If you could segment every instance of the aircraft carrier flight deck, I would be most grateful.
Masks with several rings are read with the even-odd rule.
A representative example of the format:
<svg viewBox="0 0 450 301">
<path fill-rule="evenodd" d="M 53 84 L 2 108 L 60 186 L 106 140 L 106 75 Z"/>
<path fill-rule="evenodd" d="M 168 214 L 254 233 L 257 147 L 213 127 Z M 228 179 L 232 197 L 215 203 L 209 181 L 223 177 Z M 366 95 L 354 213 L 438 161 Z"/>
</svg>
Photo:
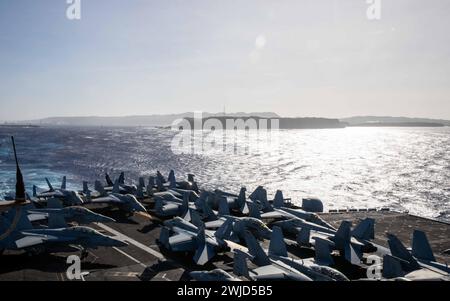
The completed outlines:
<svg viewBox="0 0 450 301">
<path fill-rule="evenodd" d="M 126 241 L 129 245 L 122 248 L 111 248 L 101 247 L 95 250 L 90 250 L 87 257 L 82 260 L 81 267 L 83 274 L 81 281 L 190 281 L 189 272 L 200 268 L 192 262 L 192 255 L 172 253 L 158 244 L 161 227 L 161 221 L 146 214 L 135 214 L 129 217 L 119 210 L 112 208 L 94 205 L 89 207 L 94 211 L 114 218 L 118 222 L 105 224 L 98 223 L 91 226 L 109 235 L 116 236 Z M 449 261 L 450 257 L 440 251 L 450 250 L 450 224 L 392 211 L 360 211 L 358 212 L 345 212 L 325 213 L 319 214 L 323 219 L 335 226 L 339 225 L 342 220 L 349 220 L 355 223 L 363 218 L 370 217 L 375 219 L 375 242 L 383 246 L 387 246 L 385 232 L 389 231 L 399 237 L 406 245 L 410 243 L 412 229 L 420 229 L 427 233 L 430 244 L 438 261 L 443 262 Z M 68 266 L 66 260 L 69 253 L 44 254 L 34 257 L 19 251 L 6 251 L 0 258 L 0 281 L 40 280 L 45 281 L 68 281 L 66 274 Z M 214 257 L 211 262 L 199 269 L 210 270 L 220 268 L 232 274 L 233 270 L 233 255 L 229 252 Z M 348 265 L 343 261 L 338 263 L 350 279 L 358 279 L 365 276 L 365 268 L 363 263 L 361 268 Z M 288 244 L 289 256 L 296 257 L 309 256 L 310 250 L 300 250 Z"/>
</svg>

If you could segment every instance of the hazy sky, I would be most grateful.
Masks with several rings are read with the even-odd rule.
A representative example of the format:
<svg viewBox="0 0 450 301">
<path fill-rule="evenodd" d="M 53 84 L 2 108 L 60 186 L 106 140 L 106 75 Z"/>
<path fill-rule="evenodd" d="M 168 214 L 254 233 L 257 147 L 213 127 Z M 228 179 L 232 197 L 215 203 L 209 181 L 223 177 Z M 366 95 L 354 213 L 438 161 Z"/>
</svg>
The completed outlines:
<svg viewBox="0 0 450 301">
<path fill-rule="evenodd" d="M 0 120 L 30 119 L 50 116 L 155 114 L 199 110 L 213 112 L 222 111 L 225 105 L 227 112 L 244 111 L 273 111 L 286 116 L 311 116 L 342 117 L 354 115 L 389 115 L 443 118 L 450 119 L 450 0 L 381 0 L 381 21 L 367 20 L 367 0 L 203 0 L 81 0 L 81 21 L 71 21 L 66 18 L 66 0 L 0 0 Z"/>
</svg>

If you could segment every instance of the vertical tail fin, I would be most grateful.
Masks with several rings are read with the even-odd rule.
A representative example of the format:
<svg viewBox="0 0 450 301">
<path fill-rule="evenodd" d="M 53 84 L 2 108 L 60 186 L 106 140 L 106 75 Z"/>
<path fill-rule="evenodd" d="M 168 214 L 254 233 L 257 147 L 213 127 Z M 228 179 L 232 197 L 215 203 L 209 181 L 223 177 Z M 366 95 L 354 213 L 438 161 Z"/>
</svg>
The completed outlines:
<svg viewBox="0 0 450 301">
<path fill-rule="evenodd" d="M 191 220 L 190 222 L 196 226 L 199 227 L 202 223 L 203 225 L 203 221 L 202 221 L 200 216 L 196 210 L 188 210 L 191 211 Z"/>
<path fill-rule="evenodd" d="M 175 175 L 173 170 L 170 170 L 168 177 L 169 184 L 169 188 L 176 188 L 176 180 Z"/>
<path fill-rule="evenodd" d="M 277 190 L 274 198 L 273 205 L 276 208 L 280 208 L 284 206 L 284 199 L 283 194 L 281 190 Z"/>
<path fill-rule="evenodd" d="M 37 197 L 37 186 L 35 185 L 33 185 L 33 197 Z"/>
<path fill-rule="evenodd" d="M 194 262 L 198 265 L 204 265 L 208 262 L 214 257 L 216 253 L 213 247 L 207 243 L 204 243 L 199 245 L 193 258 Z"/>
<path fill-rule="evenodd" d="M 218 239 L 227 239 L 230 237 L 232 229 L 232 225 L 233 221 L 231 218 L 227 218 L 223 224 L 216 230 L 215 235 Z"/>
<path fill-rule="evenodd" d="M 114 183 L 113 190 L 112 188 L 112 193 L 120 193 L 120 188 L 119 183 L 120 185 L 120 181 L 118 178 Z"/>
<path fill-rule="evenodd" d="M 125 176 L 124 172 L 121 172 L 118 179 L 119 184 L 124 185 L 125 183 Z"/>
<path fill-rule="evenodd" d="M 284 241 L 284 237 L 282 231 L 282 229 L 278 226 L 274 226 L 273 228 L 272 235 L 269 246 L 269 254 L 274 255 L 287 257 L 288 255 L 286 245 Z"/>
<path fill-rule="evenodd" d="M 302 227 L 296 238 L 296 240 L 298 244 L 303 246 L 308 245 L 310 245 L 310 229 L 306 227 Z"/>
<path fill-rule="evenodd" d="M 164 191 L 165 189 L 163 183 L 160 178 L 161 177 L 157 177 L 156 180 L 156 184 L 158 191 Z"/>
<path fill-rule="evenodd" d="M 91 192 L 89 189 L 86 191 L 86 202 L 90 202 L 92 201 Z"/>
<path fill-rule="evenodd" d="M 193 210 L 189 208 L 188 207 L 186 211 L 182 216 L 182 218 L 185 220 L 198 227 L 203 224 L 203 221 L 202 221 L 200 216 L 196 210 Z"/>
<path fill-rule="evenodd" d="M 386 255 L 384 256 L 383 257 L 383 263 L 382 274 L 383 278 L 391 279 L 392 278 L 403 277 L 405 274 L 402 269 L 400 262 L 394 257 L 390 255 Z"/>
<path fill-rule="evenodd" d="M 249 276 L 249 272 L 247 262 L 247 254 L 237 249 L 234 252 L 234 257 L 233 272 L 238 276 L 250 277 Z"/>
<path fill-rule="evenodd" d="M 260 191 L 260 195 L 259 200 L 263 207 L 263 210 L 266 211 L 273 211 L 273 209 L 271 205 L 268 201 L 267 196 L 267 190 L 263 188 Z"/>
<path fill-rule="evenodd" d="M 226 197 L 219 197 L 219 205 L 218 214 L 222 216 L 226 215 L 230 215 L 230 211 L 228 202 Z"/>
<path fill-rule="evenodd" d="M 147 194 L 149 197 L 153 195 L 153 188 L 155 185 L 155 179 L 152 175 L 151 177 L 150 175 L 148 185 L 146 186 L 146 190 Z"/>
<path fill-rule="evenodd" d="M 198 228 L 198 233 L 196 239 L 198 248 L 197 249 L 195 254 L 194 255 L 193 260 L 199 265 L 203 265 L 207 263 L 215 254 L 215 252 L 213 248 L 207 243 L 204 225 L 200 225 Z"/>
<path fill-rule="evenodd" d="M 191 182 L 193 183 L 192 186 L 192 190 L 196 192 L 199 192 L 199 188 L 197 184 L 197 182 Z"/>
<path fill-rule="evenodd" d="M 249 231 L 245 231 L 245 240 L 250 253 L 254 258 L 254 262 L 259 266 L 264 266 L 272 264 L 269 258 L 265 252 L 258 243 L 255 238 Z"/>
<path fill-rule="evenodd" d="M 67 180 L 66 176 L 63 176 L 61 187 L 61 189 L 65 190 L 66 188 L 66 184 Z"/>
<path fill-rule="evenodd" d="M 343 252 L 345 259 L 353 264 L 359 264 L 362 257 L 362 253 L 360 247 L 356 246 L 356 249 L 351 243 L 351 222 L 347 221 L 343 221 L 337 231 L 334 237 L 334 241 L 337 249 Z"/>
<path fill-rule="evenodd" d="M 211 208 L 208 203 L 208 201 L 209 195 L 203 203 L 202 201 L 202 208 L 203 214 L 207 220 L 216 220 L 217 218 L 216 214 L 214 212 Z"/>
<path fill-rule="evenodd" d="M 184 213 L 188 211 L 189 209 L 189 195 L 187 193 L 183 193 L 183 196 L 181 208 L 181 212 Z"/>
<path fill-rule="evenodd" d="M 89 190 L 88 183 L 87 181 L 83 181 L 83 193 L 86 194 L 87 194 Z"/>
<path fill-rule="evenodd" d="M 95 183 L 94 189 L 99 192 L 102 196 L 106 195 L 106 192 L 103 186 L 100 181 L 96 180 Z"/>
<path fill-rule="evenodd" d="M 139 177 L 139 185 L 141 185 L 144 189 L 145 185 L 145 181 L 143 177 Z"/>
<path fill-rule="evenodd" d="M 375 220 L 371 218 L 366 218 L 360 222 L 353 230 L 351 235 L 357 238 L 367 240 L 374 239 L 374 228 Z"/>
<path fill-rule="evenodd" d="M 194 180 L 194 176 L 195 175 L 191 174 L 186 175 L 188 176 L 188 182 L 192 182 L 190 183 L 196 182 Z"/>
<path fill-rule="evenodd" d="M 247 214 L 249 213 L 249 209 L 246 202 L 246 189 L 245 187 L 241 187 L 239 195 L 237 199 L 236 198 L 236 202 L 241 213 L 243 214 Z"/>
<path fill-rule="evenodd" d="M 144 197 L 144 192 L 143 187 L 140 182 L 139 185 L 138 184 L 136 194 L 137 198 L 143 199 Z"/>
<path fill-rule="evenodd" d="M 159 170 L 157 170 L 157 175 L 156 173 L 157 178 L 157 180 L 158 178 L 163 185 L 166 181 L 166 180 Z"/>
<path fill-rule="evenodd" d="M 321 238 L 317 237 L 314 238 L 315 242 L 315 262 L 320 265 L 327 265 L 325 266 L 333 265 L 334 261 L 331 255 L 331 251 L 329 242 Z"/>
<path fill-rule="evenodd" d="M 254 218 L 261 219 L 261 216 L 260 211 L 257 204 L 255 202 L 252 202 L 248 203 L 249 212 L 249 216 Z"/>
<path fill-rule="evenodd" d="M 11 138 L 13 146 L 13 150 L 15 159 L 16 167 L 16 182 L 15 201 L 18 202 L 25 202 L 26 198 L 25 187 L 22 173 L 19 165 L 18 160 L 16 149 L 15 141 L 13 136 L 11 136 Z"/>
<path fill-rule="evenodd" d="M 149 178 L 148 187 L 149 185 L 152 189 L 155 185 L 155 178 L 154 176 L 150 176 Z"/>
<path fill-rule="evenodd" d="M 342 222 L 334 236 L 334 242 L 336 243 L 336 247 L 341 250 L 344 250 L 346 246 L 350 244 L 351 232 L 351 222 L 347 221 L 342 221 Z"/>
<path fill-rule="evenodd" d="M 108 187 L 112 187 L 114 184 L 110 177 L 108 173 L 105 173 L 105 177 L 106 181 Z"/>
<path fill-rule="evenodd" d="M 245 187 L 241 187 L 239 195 L 236 201 L 239 206 L 243 206 L 246 201 L 246 189 Z"/>
<path fill-rule="evenodd" d="M 344 246 L 344 258 L 349 262 L 352 264 L 356 265 L 361 263 L 361 259 L 363 255 L 363 253 L 360 246 L 355 246 L 350 243 Z"/>
<path fill-rule="evenodd" d="M 412 245 L 412 255 L 417 258 L 420 259 L 435 262 L 436 260 L 428 240 L 426 234 L 422 231 L 418 230 L 414 230 L 413 234 Z"/>
<path fill-rule="evenodd" d="M 45 178 L 46 181 L 50 191 L 54 191 L 54 189 L 48 178 Z"/>
<path fill-rule="evenodd" d="M 401 263 L 403 270 L 408 271 L 412 271 L 420 268 L 420 267 L 418 263 L 412 256 L 406 248 L 396 236 L 388 233 L 387 235 L 388 237 L 388 243 L 392 256 L 396 257 L 402 260 Z"/>
<path fill-rule="evenodd" d="M 250 199 L 253 201 L 257 201 L 259 197 L 260 191 L 262 188 L 262 186 L 258 186 L 249 196 L 249 200 Z"/>
</svg>

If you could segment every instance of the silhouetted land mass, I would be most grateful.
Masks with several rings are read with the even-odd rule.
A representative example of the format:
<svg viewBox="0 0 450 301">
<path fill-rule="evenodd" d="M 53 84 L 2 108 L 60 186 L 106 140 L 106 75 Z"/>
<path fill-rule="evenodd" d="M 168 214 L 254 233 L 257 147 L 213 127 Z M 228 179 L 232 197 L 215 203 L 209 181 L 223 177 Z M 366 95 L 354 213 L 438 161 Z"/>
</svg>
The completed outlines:
<svg viewBox="0 0 450 301">
<path fill-rule="evenodd" d="M 420 122 L 372 122 L 374 123 L 369 122 L 368 123 L 354 124 L 348 124 L 349 127 L 441 127 L 445 126 L 444 124 L 440 123 Z"/>
<path fill-rule="evenodd" d="M 424 124 L 422 125 L 414 125 L 417 126 L 428 126 L 425 124 L 441 124 L 445 126 L 450 126 L 450 120 L 439 119 L 419 118 L 402 117 L 382 116 L 353 116 L 355 117 L 344 118 L 340 120 L 349 124 L 350 125 L 357 125 L 371 123 L 392 124 L 396 124 L 392 126 L 401 126 L 400 124 L 409 123 Z"/>
<path fill-rule="evenodd" d="M 22 124 L 10 124 L 6 123 L 4 124 L 0 124 L 0 127 L 3 128 L 35 128 L 39 127 L 38 125 Z"/>
<path fill-rule="evenodd" d="M 170 126 L 175 120 L 190 117 L 194 117 L 194 112 L 185 112 L 187 113 L 173 114 L 164 114 L 125 116 L 114 116 L 110 117 L 94 116 L 57 117 L 51 117 L 42 119 L 27 121 L 21 121 L 21 123 L 28 123 L 41 125 L 58 126 L 126 126 Z M 231 113 L 226 116 L 258 116 L 268 118 L 275 118 L 280 117 L 276 114 L 271 112 L 259 112 L 247 113 L 240 112 L 236 113 Z M 205 118 L 218 115 L 223 115 L 223 113 L 213 113 L 203 112 L 201 116 Z"/>
<path fill-rule="evenodd" d="M 213 113 L 203 112 L 201 116 L 206 120 L 212 117 L 222 120 L 226 118 L 242 119 L 247 120 L 250 118 L 256 119 L 259 124 L 259 119 L 267 119 L 274 118 L 279 119 L 281 129 L 309 129 L 332 128 L 342 128 L 348 126 L 366 126 L 407 127 L 405 126 L 425 127 L 450 126 L 450 120 L 419 118 L 398 117 L 386 116 L 356 116 L 342 119 L 303 117 L 304 118 L 292 118 L 282 117 L 272 112 L 255 112 L 247 113 L 243 112 L 229 113 Z M 135 127 L 139 126 L 158 127 L 168 127 L 175 121 L 179 119 L 194 119 L 194 112 L 186 112 L 178 114 L 162 114 L 106 117 L 98 116 L 52 117 L 34 120 L 25 120 L 14 122 L 8 122 L 5 126 L 29 127 L 30 126 L 90 126 Z M 268 125 L 270 128 L 270 121 Z"/>
<path fill-rule="evenodd" d="M 248 128 L 253 129 L 257 128 L 270 129 L 274 124 L 270 118 L 263 118 L 259 116 L 242 116 L 238 117 L 222 116 L 216 116 L 214 117 L 203 118 L 202 123 L 202 127 L 219 129 L 220 128 L 232 128 L 243 129 Z M 346 124 L 341 122 L 337 119 L 319 118 L 308 117 L 304 118 L 288 118 L 278 117 L 274 119 L 278 120 L 278 125 L 279 129 L 316 129 L 339 128 L 344 128 Z M 194 118 L 185 118 L 185 120 L 189 122 L 191 130 L 194 128 Z M 230 126 L 226 125 L 230 122 Z M 219 122 L 218 124 L 213 121 Z"/>
</svg>

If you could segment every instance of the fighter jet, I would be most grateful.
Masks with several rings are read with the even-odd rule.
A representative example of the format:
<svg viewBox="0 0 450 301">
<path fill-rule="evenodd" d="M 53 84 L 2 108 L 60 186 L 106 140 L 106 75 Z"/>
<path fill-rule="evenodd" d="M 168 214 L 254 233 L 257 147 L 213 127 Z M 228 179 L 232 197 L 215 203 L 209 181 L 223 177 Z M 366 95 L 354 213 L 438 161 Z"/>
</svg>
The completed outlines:
<svg viewBox="0 0 450 301">
<path fill-rule="evenodd" d="M 62 181 L 61 188 L 55 189 L 50 182 L 48 178 L 45 178 L 48 186 L 49 190 L 45 191 L 46 192 L 37 193 L 37 188 L 35 185 L 33 188 L 33 196 L 39 199 L 58 198 L 62 200 L 67 206 L 78 205 L 83 204 L 83 200 L 77 191 L 71 190 L 66 189 L 66 176 L 64 176 Z"/>
<path fill-rule="evenodd" d="M 14 138 L 15 137 L 11 137 L 16 166 L 16 176 L 15 195 L 13 200 L 4 200 L 0 201 L 0 212 L 6 211 L 31 203 L 27 199 L 23 178 L 21 170 L 19 166 Z"/>
<path fill-rule="evenodd" d="M 291 219 L 274 222 L 273 225 L 279 226 L 285 231 L 293 234 L 297 234 L 303 229 L 307 229 L 319 232 L 326 233 L 334 235 L 336 231 L 315 223 L 306 221 L 306 220 L 299 218 L 293 218 Z"/>
<path fill-rule="evenodd" d="M 242 280 L 238 278 L 233 276 L 225 271 L 221 269 L 215 269 L 211 271 L 194 271 L 189 273 L 190 277 L 195 280 L 198 281 L 242 281 Z"/>
<path fill-rule="evenodd" d="M 419 230 L 413 231 L 412 248 L 410 252 L 395 235 L 387 233 L 389 247 L 391 254 L 384 257 L 387 262 L 383 264 L 386 269 L 383 273 L 384 276 L 389 276 L 404 277 L 410 279 L 418 280 L 441 279 L 450 280 L 450 268 L 444 264 L 436 262 L 436 260 L 425 233 Z M 399 268 L 394 268 L 396 266 Z"/>
<path fill-rule="evenodd" d="M 274 258 L 270 258 L 258 243 L 251 233 L 246 232 L 245 238 L 246 240 L 248 249 L 252 262 L 256 264 L 259 268 L 254 269 L 250 275 L 249 273 L 245 257 L 241 256 L 246 253 L 243 253 L 237 250 L 234 257 L 235 263 L 234 267 L 235 267 L 234 273 L 239 276 L 246 276 L 253 280 L 280 280 L 303 281 L 312 281 L 312 279 L 294 267 L 289 263 L 287 264 L 280 260 Z"/>
<path fill-rule="evenodd" d="M 184 216 L 187 212 L 190 209 L 195 211 L 195 207 L 194 203 L 189 202 L 189 194 L 182 195 L 182 199 L 177 198 L 172 193 L 168 193 L 163 195 L 154 197 L 155 201 L 155 204 L 152 212 L 156 215 L 160 217 L 165 217 Z"/>
<path fill-rule="evenodd" d="M 276 222 L 275 225 L 279 226 L 288 232 L 292 232 L 297 233 L 297 241 L 299 245 L 308 246 L 315 246 L 319 240 L 328 242 L 331 248 L 335 250 L 339 250 L 346 260 L 353 264 L 360 264 L 364 252 L 370 253 L 377 251 L 379 247 L 369 241 L 374 238 L 374 220 L 370 218 L 366 218 L 359 223 L 352 231 L 351 228 L 351 222 L 347 221 L 343 221 L 337 231 L 331 232 L 325 232 L 315 229 L 308 224 L 303 222 L 298 223 L 299 227 L 296 227 L 297 222 L 286 221 L 284 222 Z"/>
<path fill-rule="evenodd" d="M 283 196 L 282 191 L 278 190 L 275 195 L 274 199 L 271 204 L 267 199 L 267 193 L 265 189 L 260 185 L 250 196 L 249 198 L 253 200 L 253 202 L 258 204 L 262 207 L 263 213 L 260 213 L 260 210 L 255 206 L 250 210 L 249 215 L 253 217 L 265 220 L 294 219 L 299 218 L 308 222 L 311 222 L 316 224 L 330 229 L 335 231 L 336 229 L 331 225 L 322 219 L 315 213 L 306 211 L 302 209 L 296 209 L 285 206 L 285 200 L 286 200 Z"/>
<path fill-rule="evenodd" d="M 220 227 L 224 223 L 228 220 L 232 220 L 232 227 L 233 231 L 230 239 L 235 242 L 240 242 L 245 240 L 245 232 L 250 231 L 253 235 L 259 239 L 270 239 L 272 231 L 268 227 L 264 222 L 256 218 L 244 216 L 240 217 L 237 217 L 230 214 L 229 204 L 226 199 L 222 198 L 219 202 L 219 211 L 215 212 L 210 208 L 207 202 L 203 202 L 203 212 L 209 222 L 205 222 L 205 227 L 208 229 L 215 229 Z"/>
<path fill-rule="evenodd" d="M 222 191 L 217 189 L 213 192 L 208 193 L 207 203 L 210 207 L 215 209 L 219 208 L 221 200 L 225 200 L 228 204 L 228 207 L 232 210 L 236 211 L 237 213 L 246 215 L 250 212 L 246 200 L 246 188 L 242 187 L 238 195 Z"/>
<path fill-rule="evenodd" d="M 118 193 L 123 194 L 135 194 L 137 190 L 137 188 L 135 185 L 131 185 L 125 184 L 125 173 L 121 172 L 119 176 L 114 183 L 113 181 L 112 181 L 108 173 L 105 173 L 105 177 L 107 185 L 104 188 L 105 191 L 110 192 L 114 190 L 115 182 L 117 181 L 119 185 L 119 189 Z"/>
<path fill-rule="evenodd" d="M 218 252 L 226 251 L 230 249 L 225 241 L 225 239 L 229 237 L 231 230 L 231 220 L 225 223 L 216 231 L 205 230 L 204 226 L 202 225 L 198 227 L 179 217 L 173 219 L 165 222 L 160 234 L 159 242 L 168 249 L 175 252 L 195 252 L 193 259 L 197 265 L 203 265 L 210 261 Z"/>
<path fill-rule="evenodd" d="M 106 223 L 111 222 L 115 222 L 115 220 L 111 218 L 94 212 L 84 207 L 78 206 L 70 206 L 72 207 L 58 208 L 49 208 L 29 209 L 28 212 L 30 221 L 35 221 L 44 219 L 48 219 L 48 225 L 51 229 L 56 227 L 55 220 L 61 219 L 65 221 L 70 223 L 74 222 L 80 225 L 88 224 L 97 222 Z"/>
<path fill-rule="evenodd" d="M 279 269 L 283 270 L 283 268 L 289 267 L 303 274 L 314 281 L 349 281 L 349 279 L 342 273 L 337 270 L 322 264 L 325 260 L 328 264 L 331 260 L 330 250 L 326 244 L 317 244 L 316 256 L 315 258 L 295 259 L 288 256 L 288 255 L 281 228 L 274 226 L 267 255 L 263 249 L 259 247 L 254 239 L 251 235 L 247 236 L 249 251 L 253 256 L 257 256 L 260 258 L 255 258 L 256 263 L 261 265 L 263 267 L 252 271 L 256 274 L 256 278 L 265 277 L 263 278 L 280 277 Z M 286 277 L 284 273 L 282 277 Z"/>
<path fill-rule="evenodd" d="M 87 249 L 95 249 L 103 246 L 122 247 L 128 245 L 125 242 L 103 234 L 89 227 L 81 226 L 54 228 L 34 228 L 25 213 L 11 210 L 4 215 L 1 225 L 4 231 L 4 238 L 0 240 L 0 250 L 23 250 L 30 254 L 39 254 L 45 252 L 64 252 L 76 250 L 81 250 L 83 259 L 87 254 Z"/>
<path fill-rule="evenodd" d="M 168 188 L 171 189 L 177 189 L 193 191 L 197 193 L 199 192 L 199 189 L 194 179 L 194 175 L 192 174 L 188 174 L 188 180 L 186 181 L 176 181 L 175 174 L 173 170 L 170 170 L 168 178 Z M 161 179 L 161 175 L 159 172 L 159 177 L 157 174 L 157 178 Z"/>
<path fill-rule="evenodd" d="M 148 212 L 145 208 L 136 198 L 136 197 L 130 194 L 123 195 L 119 193 L 119 183 L 117 179 L 111 194 L 107 194 L 100 186 L 99 191 L 102 196 L 96 198 L 92 198 L 88 190 L 86 198 L 86 203 L 97 204 L 108 204 L 117 207 L 126 212 L 131 214 L 135 212 Z"/>
</svg>

